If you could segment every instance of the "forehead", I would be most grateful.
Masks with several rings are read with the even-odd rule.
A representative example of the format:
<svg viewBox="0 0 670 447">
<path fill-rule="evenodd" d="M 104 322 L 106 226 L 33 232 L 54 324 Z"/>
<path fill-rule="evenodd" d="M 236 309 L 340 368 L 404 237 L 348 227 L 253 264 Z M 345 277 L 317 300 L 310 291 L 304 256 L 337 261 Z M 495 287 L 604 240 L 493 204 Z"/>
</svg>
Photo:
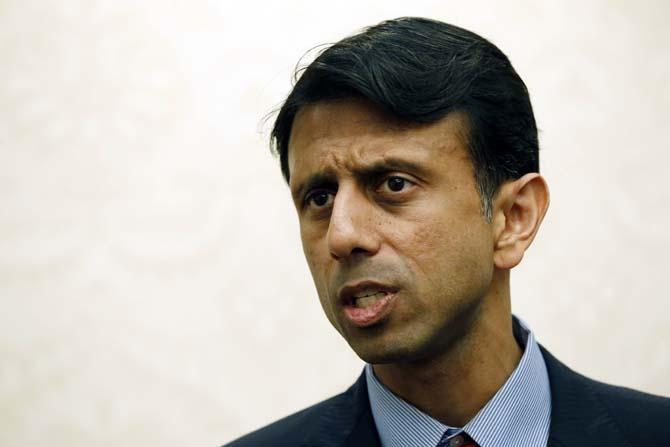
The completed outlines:
<svg viewBox="0 0 670 447">
<path fill-rule="evenodd" d="M 351 98 L 342 100 L 318 102 L 302 107 L 295 117 L 289 142 L 288 163 L 292 184 L 302 176 L 317 170 L 330 171 L 351 170 L 362 164 L 382 161 L 386 158 L 401 158 L 420 163 L 436 163 L 447 158 L 467 159 L 465 148 L 465 121 L 461 113 L 452 113 L 440 121 L 430 124 L 421 124 L 404 122 L 387 113 L 377 106 L 364 99 Z"/>
</svg>

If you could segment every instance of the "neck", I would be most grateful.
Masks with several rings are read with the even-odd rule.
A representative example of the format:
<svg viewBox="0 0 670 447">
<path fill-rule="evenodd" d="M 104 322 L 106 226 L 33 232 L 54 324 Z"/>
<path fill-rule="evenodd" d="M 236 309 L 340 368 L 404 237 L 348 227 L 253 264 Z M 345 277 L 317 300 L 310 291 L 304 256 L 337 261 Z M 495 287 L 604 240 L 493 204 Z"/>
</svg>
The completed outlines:
<svg viewBox="0 0 670 447">
<path fill-rule="evenodd" d="M 437 420 L 452 427 L 461 427 L 471 420 L 502 386 L 513 372 L 520 360 L 522 352 L 515 339 L 512 331 L 509 286 L 509 271 L 496 271 L 494 281 L 465 335 L 451 345 L 447 351 L 419 362 L 373 365 L 374 372 L 381 382 L 397 395 Z"/>
</svg>

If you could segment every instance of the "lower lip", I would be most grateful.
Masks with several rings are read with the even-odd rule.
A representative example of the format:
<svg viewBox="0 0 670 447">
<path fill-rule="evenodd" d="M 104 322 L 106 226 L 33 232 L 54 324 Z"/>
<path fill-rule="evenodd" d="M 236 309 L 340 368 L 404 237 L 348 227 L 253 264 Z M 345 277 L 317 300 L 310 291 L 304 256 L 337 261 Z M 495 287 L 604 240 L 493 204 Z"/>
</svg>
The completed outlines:
<svg viewBox="0 0 670 447">
<path fill-rule="evenodd" d="M 389 293 L 369 307 L 365 308 L 359 308 L 352 304 L 348 304 L 344 306 L 344 313 L 351 323 L 359 327 L 366 327 L 374 325 L 386 317 L 390 312 L 394 303 L 395 293 Z"/>
</svg>

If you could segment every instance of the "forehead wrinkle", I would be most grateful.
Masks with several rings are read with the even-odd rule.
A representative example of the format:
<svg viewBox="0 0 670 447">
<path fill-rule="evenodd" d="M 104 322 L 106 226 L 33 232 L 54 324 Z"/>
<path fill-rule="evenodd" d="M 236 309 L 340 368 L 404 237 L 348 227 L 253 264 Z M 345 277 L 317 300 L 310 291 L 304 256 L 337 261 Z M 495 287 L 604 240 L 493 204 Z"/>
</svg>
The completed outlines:
<svg viewBox="0 0 670 447">
<path fill-rule="evenodd" d="M 338 150 L 332 150 L 339 146 L 343 148 L 348 145 L 344 142 L 329 142 L 328 147 L 323 147 L 324 145 L 314 147 L 313 141 L 323 140 L 323 138 L 312 139 L 311 144 L 306 144 L 301 150 L 309 155 L 300 157 L 294 157 L 294 174 L 300 171 L 300 176 L 292 175 L 289 183 L 292 195 L 295 198 L 302 196 L 314 181 L 321 182 L 326 180 L 334 182 L 338 177 L 338 171 L 347 171 L 346 155 Z"/>
<path fill-rule="evenodd" d="M 371 140 L 367 139 L 351 142 L 345 137 L 338 138 L 334 141 L 330 141 L 327 147 L 322 146 L 314 149 L 306 148 L 306 152 L 313 150 L 321 153 L 313 156 L 314 163 L 307 161 L 306 165 L 311 165 L 309 171 L 305 171 L 306 178 L 318 173 L 334 178 L 357 177 L 374 174 L 375 171 L 384 170 L 385 165 L 388 170 L 405 169 L 405 161 L 408 166 L 413 165 L 417 167 L 423 164 L 427 167 L 433 152 L 429 147 L 431 142 L 411 134 L 403 134 L 401 135 L 389 135 Z M 450 151 L 454 149 L 452 142 L 445 142 L 445 146 L 449 144 Z"/>
<path fill-rule="evenodd" d="M 292 155 L 291 147 L 296 140 L 300 140 L 303 148 L 318 146 L 323 139 L 335 140 L 345 136 L 349 138 L 358 136 L 362 137 L 387 136 L 391 134 L 399 135 L 410 129 L 421 126 L 414 123 L 406 122 L 389 113 L 382 108 L 364 99 L 355 97 L 349 98 L 320 101 L 300 107 L 294 118 L 288 143 L 288 156 Z"/>
<path fill-rule="evenodd" d="M 308 106 L 298 112 L 301 117 L 299 126 L 294 126 L 291 138 L 293 145 L 300 139 L 299 148 L 292 146 L 301 153 L 296 158 L 294 150 L 289 150 L 289 162 L 293 174 L 302 171 L 302 180 L 314 173 L 320 172 L 331 174 L 349 175 L 359 167 L 381 162 L 389 156 L 394 157 L 395 149 L 399 150 L 404 157 L 421 158 L 421 148 L 438 157 L 454 155 L 461 146 L 464 150 L 461 156 L 468 157 L 467 144 L 467 116 L 458 111 L 453 112 L 437 122 L 428 124 L 404 123 L 376 113 L 355 112 L 354 116 L 334 112 L 331 106 L 322 104 L 326 109 Z M 411 148 L 414 150 L 408 153 L 405 149 Z M 439 128 L 437 133 L 435 127 Z"/>
<path fill-rule="evenodd" d="M 313 165 L 320 167 L 320 170 L 343 171 L 353 171 L 355 166 L 362 164 L 362 160 L 370 157 L 378 148 L 384 146 L 376 141 L 366 141 L 366 138 L 360 138 L 348 136 L 342 136 L 338 137 L 322 137 L 314 140 L 311 144 L 305 145 L 304 152 L 312 156 L 314 161 Z"/>
</svg>

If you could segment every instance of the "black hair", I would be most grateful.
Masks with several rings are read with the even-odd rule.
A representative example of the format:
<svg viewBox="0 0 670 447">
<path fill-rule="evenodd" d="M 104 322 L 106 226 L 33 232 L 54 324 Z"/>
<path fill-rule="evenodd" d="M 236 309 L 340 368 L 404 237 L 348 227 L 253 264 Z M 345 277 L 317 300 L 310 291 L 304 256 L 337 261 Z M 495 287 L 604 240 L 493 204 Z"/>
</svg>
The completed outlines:
<svg viewBox="0 0 670 447">
<path fill-rule="evenodd" d="M 526 86 L 502 51 L 483 37 L 457 26 L 426 18 L 402 17 L 369 27 L 326 48 L 305 68 L 296 70 L 294 86 L 279 111 L 271 133 L 271 147 L 278 156 L 284 178 L 289 182 L 288 149 L 293 121 L 300 107 L 320 101 L 361 96 L 402 120 L 417 123 L 433 123 L 456 111 L 463 112 L 467 122 L 467 145 L 482 203 L 482 213 L 490 223 L 492 216 L 492 201 L 500 185 L 507 180 L 518 178 L 529 172 L 539 172 L 539 162 L 537 128 Z"/>
</svg>

